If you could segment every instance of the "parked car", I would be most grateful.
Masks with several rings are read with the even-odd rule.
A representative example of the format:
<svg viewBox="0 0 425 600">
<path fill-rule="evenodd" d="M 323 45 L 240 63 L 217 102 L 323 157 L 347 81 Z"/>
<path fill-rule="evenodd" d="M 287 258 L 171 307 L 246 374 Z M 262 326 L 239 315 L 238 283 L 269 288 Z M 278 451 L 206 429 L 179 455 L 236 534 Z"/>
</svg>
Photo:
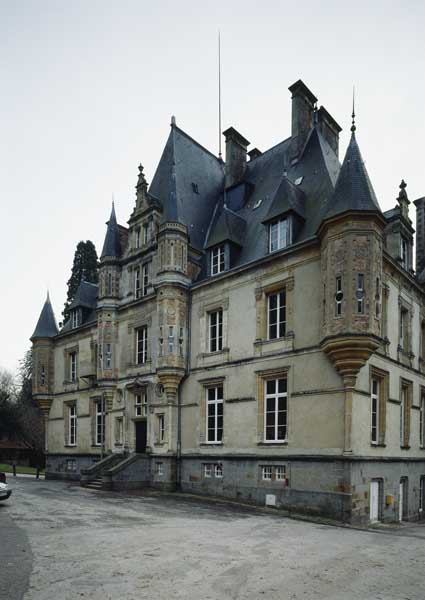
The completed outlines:
<svg viewBox="0 0 425 600">
<path fill-rule="evenodd" d="M 5 500 L 7 500 L 10 496 L 12 492 L 12 491 L 9 487 L 6 482 L 5 474 L 4 473 L 0 473 L 0 501 Z"/>
</svg>

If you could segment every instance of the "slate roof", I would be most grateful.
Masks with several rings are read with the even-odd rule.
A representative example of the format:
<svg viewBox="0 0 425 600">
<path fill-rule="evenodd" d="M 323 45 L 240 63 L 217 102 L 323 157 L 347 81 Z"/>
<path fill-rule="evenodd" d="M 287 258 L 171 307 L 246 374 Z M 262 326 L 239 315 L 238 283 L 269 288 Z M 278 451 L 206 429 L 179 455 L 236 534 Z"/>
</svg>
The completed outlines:
<svg viewBox="0 0 425 600">
<path fill-rule="evenodd" d="M 381 212 L 376 196 L 371 183 L 359 149 L 354 131 L 353 131 L 335 188 L 334 193 L 327 205 L 323 217 L 325 219 L 331 218 L 350 210 Z"/>
<path fill-rule="evenodd" d="M 231 210 L 225 205 L 213 221 L 213 225 L 207 237 L 205 248 L 209 248 L 227 241 L 231 242 L 241 247 L 244 243 L 246 227 L 246 221 L 236 213 Z"/>
<path fill-rule="evenodd" d="M 35 330 L 30 339 L 32 340 L 36 338 L 45 338 L 54 337 L 59 332 L 50 299 L 48 294 L 39 318 L 36 326 Z"/>
<path fill-rule="evenodd" d="M 114 204 L 113 204 L 110 218 L 107 224 L 107 230 L 102 251 L 101 258 L 110 257 L 117 258 L 121 256 L 121 250 L 120 233 L 116 218 Z"/>
<path fill-rule="evenodd" d="M 179 128 L 173 122 L 167 142 L 149 189 L 149 194 L 158 200 L 163 208 L 162 221 L 177 221 L 187 225 L 191 245 L 198 250 L 202 250 L 217 201 L 223 189 L 224 181 L 224 169 L 222 161 L 208 151 Z"/>
<path fill-rule="evenodd" d="M 98 294 L 98 285 L 85 281 L 81 281 L 74 298 L 69 308 L 69 310 L 80 307 L 89 308 L 96 308 L 96 301 Z"/>
<path fill-rule="evenodd" d="M 283 175 L 281 182 L 273 198 L 268 212 L 264 221 L 265 222 L 272 220 L 279 216 L 293 211 L 305 220 L 305 206 L 306 198 L 304 192 L 295 184 L 288 179 L 286 175 Z"/>
</svg>

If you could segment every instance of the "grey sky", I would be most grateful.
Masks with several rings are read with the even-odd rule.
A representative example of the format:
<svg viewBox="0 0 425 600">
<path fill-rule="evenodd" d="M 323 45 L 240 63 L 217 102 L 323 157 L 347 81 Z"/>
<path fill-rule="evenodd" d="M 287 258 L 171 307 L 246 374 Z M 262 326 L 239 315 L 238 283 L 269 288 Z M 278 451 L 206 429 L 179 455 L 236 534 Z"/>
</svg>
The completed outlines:
<svg viewBox="0 0 425 600">
<path fill-rule="evenodd" d="M 49 287 L 56 316 L 60 320 L 75 246 L 80 239 L 92 239 L 100 253 L 114 192 L 118 221 L 125 223 L 133 207 L 138 162 L 142 162 L 149 183 L 169 132 L 170 116 L 175 113 L 178 125 L 213 152 L 217 152 L 217 29 L 222 31 L 223 128 L 233 125 L 256 146 L 264 150 L 290 135 L 290 95 L 286 88 L 301 77 L 342 127 L 341 160 L 348 142 L 353 82 L 356 87 L 357 138 L 382 209 L 393 207 L 401 178 L 406 178 L 410 200 L 425 194 L 423 140 L 425 136 L 424 29 L 425 5 L 422 1 L 324 2 L 250 1 L 217 0 L 213 2 L 187 1 L 0 0 L 0 200 L 2 209 L 0 318 L 1 324 L 0 365 L 13 370 L 26 350 Z"/>
</svg>

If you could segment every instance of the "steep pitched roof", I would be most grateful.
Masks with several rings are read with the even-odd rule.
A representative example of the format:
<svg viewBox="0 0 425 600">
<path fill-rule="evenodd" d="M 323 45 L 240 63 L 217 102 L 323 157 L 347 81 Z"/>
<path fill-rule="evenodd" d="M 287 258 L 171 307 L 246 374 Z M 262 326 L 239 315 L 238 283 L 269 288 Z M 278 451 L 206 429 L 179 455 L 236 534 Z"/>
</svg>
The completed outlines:
<svg viewBox="0 0 425 600">
<path fill-rule="evenodd" d="M 210 248 L 226 241 L 232 242 L 239 246 L 243 245 L 246 228 L 246 221 L 241 217 L 224 205 L 217 216 L 207 237 L 208 237 L 204 248 Z"/>
<path fill-rule="evenodd" d="M 203 248 L 205 238 L 217 201 L 224 185 L 224 172 L 222 162 L 179 128 L 172 122 L 171 131 L 156 171 L 149 189 L 149 194 L 158 199 L 163 209 L 162 222 L 170 221 L 183 223 L 187 226 L 191 245 L 200 250 Z"/>
<path fill-rule="evenodd" d="M 325 220 L 347 211 L 381 211 L 357 143 L 356 137 L 353 131 L 339 175 L 336 184 L 334 192 L 327 205 L 323 215 L 323 220 Z"/>
<path fill-rule="evenodd" d="M 121 254 L 121 246 L 119 229 L 116 218 L 114 204 L 113 204 L 110 218 L 107 224 L 107 230 L 101 255 L 101 258 L 110 257 L 114 257 L 118 258 Z"/>
<path fill-rule="evenodd" d="M 304 192 L 296 185 L 288 179 L 286 175 L 283 175 L 281 182 L 273 198 L 268 212 L 264 220 L 266 222 L 286 213 L 290 212 L 294 212 L 304 219 L 305 217 L 305 202 L 306 200 Z"/>
<path fill-rule="evenodd" d="M 36 326 L 35 330 L 30 339 L 52 337 L 56 336 L 58 332 L 58 328 L 52 306 L 50 301 L 49 294 L 48 294 Z"/>
<path fill-rule="evenodd" d="M 96 301 L 98 293 L 98 285 L 85 281 L 81 281 L 78 288 L 74 298 L 70 306 L 69 305 L 69 310 L 80 307 L 89 308 L 96 308 Z"/>
</svg>

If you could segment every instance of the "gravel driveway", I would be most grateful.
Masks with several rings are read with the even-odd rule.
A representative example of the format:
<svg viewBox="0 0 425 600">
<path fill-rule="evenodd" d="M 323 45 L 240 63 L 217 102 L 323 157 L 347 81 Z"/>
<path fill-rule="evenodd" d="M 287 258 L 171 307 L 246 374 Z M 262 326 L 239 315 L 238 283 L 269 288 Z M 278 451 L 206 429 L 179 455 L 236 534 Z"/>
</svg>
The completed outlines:
<svg viewBox="0 0 425 600">
<path fill-rule="evenodd" d="M 425 525 L 407 525 L 375 531 L 363 531 L 292 520 L 284 517 L 213 501 L 200 502 L 184 496 L 153 494 L 138 496 L 96 492 L 61 482 L 9 478 L 14 490 L 11 499 L 0 508 L 0 533 L 8 532 L 7 549 L 0 540 L 1 597 L 10 600 L 70 600 L 86 598 L 92 600 L 162 600 L 166 599 L 199 600 L 317 599 L 348 600 L 425 600 Z M 17 578 L 22 585 L 9 586 L 4 576 L 5 554 L 9 555 L 7 571 L 9 579 Z"/>
</svg>

